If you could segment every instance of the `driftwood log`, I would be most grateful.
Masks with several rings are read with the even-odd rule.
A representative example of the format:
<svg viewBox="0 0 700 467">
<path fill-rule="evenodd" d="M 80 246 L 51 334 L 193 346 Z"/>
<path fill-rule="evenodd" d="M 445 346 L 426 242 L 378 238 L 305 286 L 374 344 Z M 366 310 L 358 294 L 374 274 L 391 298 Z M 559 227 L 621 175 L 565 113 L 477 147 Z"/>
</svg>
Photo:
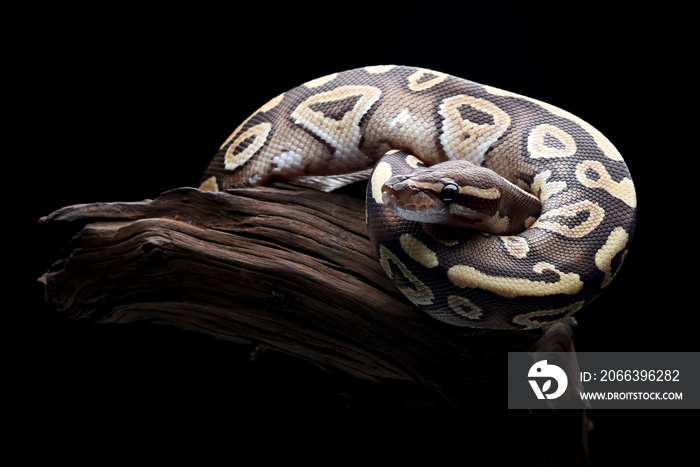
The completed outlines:
<svg viewBox="0 0 700 467">
<path fill-rule="evenodd" d="M 232 190 L 228 193 L 209 193 L 189 188 L 174 189 L 154 200 L 89 204 L 65 207 L 41 219 L 45 225 L 66 224 L 77 231 L 52 267 L 39 279 L 45 289 L 45 297 L 50 306 L 72 318 L 83 318 L 106 323 L 142 320 L 173 325 L 239 343 L 250 344 L 295 355 L 328 370 L 371 381 L 409 381 L 429 389 L 453 406 L 490 404 L 505 408 L 506 381 L 505 366 L 508 351 L 573 351 L 572 332 L 574 320 L 564 321 L 540 331 L 469 333 L 434 320 L 411 305 L 384 274 L 377 260 L 365 228 L 364 199 L 350 194 L 328 193 L 283 186 L 272 188 Z M 538 428 L 562 439 L 556 456 L 577 460 L 566 465 L 585 465 L 589 424 L 587 412 L 560 411 L 551 419 L 529 414 Z"/>
</svg>

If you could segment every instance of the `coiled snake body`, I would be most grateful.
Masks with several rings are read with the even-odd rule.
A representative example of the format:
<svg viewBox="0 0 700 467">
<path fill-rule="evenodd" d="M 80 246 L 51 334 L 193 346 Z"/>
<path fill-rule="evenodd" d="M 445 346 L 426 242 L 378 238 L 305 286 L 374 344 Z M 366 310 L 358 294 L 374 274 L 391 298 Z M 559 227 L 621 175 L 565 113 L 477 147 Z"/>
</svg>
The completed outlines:
<svg viewBox="0 0 700 467">
<path fill-rule="evenodd" d="M 231 187 L 262 185 L 279 178 L 326 190 L 369 176 L 367 196 L 367 224 L 382 267 L 409 300 L 432 316 L 454 325 L 490 329 L 532 329 L 564 319 L 594 299 L 615 277 L 629 246 L 636 218 L 636 194 L 629 171 L 618 151 L 598 130 L 570 113 L 540 101 L 431 70 L 399 66 L 377 66 L 341 72 L 313 80 L 273 98 L 239 126 L 224 143 L 202 178 L 201 190 L 221 191 Z"/>
</svg>

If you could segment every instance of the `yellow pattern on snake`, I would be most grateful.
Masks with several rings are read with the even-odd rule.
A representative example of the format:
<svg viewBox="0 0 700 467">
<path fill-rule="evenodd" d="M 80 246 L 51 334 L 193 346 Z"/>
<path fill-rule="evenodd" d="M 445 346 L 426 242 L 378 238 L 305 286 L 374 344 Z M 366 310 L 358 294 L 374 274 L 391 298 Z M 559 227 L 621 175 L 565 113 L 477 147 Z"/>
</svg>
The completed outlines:
<svg viewBox="0 0 700 467">
<path fill-rule="evenodd" d="M 367 177 L 367 226 L 381 266 L 409 301 L 437 319 L 458 326 L 487 329 L 533 329 L 564 319 L 592 301 L 615 278 L 629 247 L 636 220 L 636 196 L 630 173 L 619 152 L 602 134 L 585 121 L 550 104 L 431 70 L 382 64 L 320 77 L 275 97 L 242 123 L 227 139 L 205 173 L 200 189 L 220 192 L 232 187 L 264 185 L 277 178 L 327 191 Z"/>
</svg>

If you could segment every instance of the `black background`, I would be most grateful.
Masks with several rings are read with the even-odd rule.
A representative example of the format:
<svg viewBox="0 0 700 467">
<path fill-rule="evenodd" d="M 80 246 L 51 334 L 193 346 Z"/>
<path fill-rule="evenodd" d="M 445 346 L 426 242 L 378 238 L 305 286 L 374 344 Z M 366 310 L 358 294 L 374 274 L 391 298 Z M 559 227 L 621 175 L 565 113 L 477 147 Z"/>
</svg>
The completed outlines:
<svg viewBox="0 0 700 467">
<path fill-rule="evenodd" d="M 680 20 L 690 12 L 672 9 L 618 8 L 603 4 L 500 2 L 481 7 L 460 3 L 273 5 L 259 3 L 233 7 L 170 6 L 160 9 L 129 6 L 22 11 L 8 17 L 14 32 L 6 38 L 11 120 L 5 132 L 16 145 L 3 156 L 5 179 L 11 182 L 5 196 L 5 250 L 9 256 L 3 331 L 8 338 L 6 385 L 19 390 L 19 397 L 6 398 L 6 406 L 21 413 L 14 432 L 34 445 L 53 441 L 51 451 L 61 457 L 81 456 L 87 446 L 97 446 L 106 458 L 125 451 L 128 446 L 150 446 L 152 456 L 188 449 L 194 436 L 206 432 L 209 442 L 196 453 L 221 448 L 235 459 L 244 451 L 307 459 L 331 441 L 335 447 L 328 460 L 361 452 L 366 444 L 388 447 L 391 455 L 425 449 L 433 457 L 453 446 L 459 449 L 462 463 L 483 450 L 497 458 L 512 445 L 529 446 L 528 441 L 504 439 L 500 428 L 509 421 L 505 408 L 466 407 L 457 411 L 414 401 L 424 396 L 402 387 L 358 383 L 280 354 L 266 353 L 254 364 L 247 359 L 251 349 L 190 332 L 149 324 L 105 325 L 69 320 L 45 305 L 37 278 L 49 267 L 66 238 L 37 224 L 38 218 L 66 205 L 103 201 L 129 201 L 155 197 L 172 187 L 194 186 L 221 143 L 242 120 L 273 96 L 312 78 L 358 66 L 395 63 L 431 68 L 533 97 L 566 109 L 594 125 L 614 143 L 628 163 L 637 188 L 639 216 L 633 244 L 619 276 L 596 303 L 576 316 L 580 325 L 575 343 L 579 351 L 696 351 L 697 305 L 692 304 L 693 216 L 689 193 L 697 167 L 692 146 L 693 129 L 683 123 L 695 94 L 686 80 L 691 57 Z M 696 417 L 687 411 L 594 411 L 595 430 L 591 448 L 595 466 L 639 459 L 673 459 L 686 449 L 690 433 L 679 422 Z M 539 449 L 547 442 L 531 432 L 521 435 Z M 284 440 L 294 439 L 291 450 L 277 451 Z M 409 444 L 385 441 L 394 433 Z"/>
</svg>

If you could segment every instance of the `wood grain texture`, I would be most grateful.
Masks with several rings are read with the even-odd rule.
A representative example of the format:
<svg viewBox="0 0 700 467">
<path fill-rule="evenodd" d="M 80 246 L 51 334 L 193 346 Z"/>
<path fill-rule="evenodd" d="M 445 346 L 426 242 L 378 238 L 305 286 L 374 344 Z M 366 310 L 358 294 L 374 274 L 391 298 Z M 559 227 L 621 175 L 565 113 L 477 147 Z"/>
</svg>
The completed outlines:
<svg viewBox="0 0 700 467">
<path fill-rule="evenodd" d="M 284 352 L 309 361 L 330 372 L 340 372 L 360 380 L 381 382 L 396 381 L 416 383 L 455 407 L 474 404 L 505 405 L 507 351 L 573 351 L 572 319 L 532 332 L 471 332 L 436 321 L 411 305 L 382 271 L 365 229 L 364 199 L 340 193 L 324 193 L 287 186 L 280 188 L 241 189 L 223 193 L 210 193 L 188 188 L 174 189 L 153 200 L 86 204 L 65 207 L 41 219 L 42 224 L 78 230 L 49 270 L 40 278 L 48 305 L 69 317 L 107 323 L 123 323 L 145 320 L 209 334 L 218 338 Z M 573 432 L 558 449 L 578 462 L 587 458 L 588 412 L 555 411 L 543 417 L 527 415 L 518 422 L 556 435 Z"/>
<path fill-rule="evenodd" d="M 378 380 L 392 379 L 417 381 L 446 394 L 475 381 L 492 381 L 487 365 L 464 365 L 464 361 L 483 361 L 504 356 L 507 349 L 530 349 L 543 334 L 542 343 L 556 339 L 555 333 L 471 333 L 441 323 L 423 314 L 404 299 L 381 269 L 365 231 L 363 200 L 348 195 L 302 190 L 269 188 L 236 190 L 227 193 L 208 193 L 193 189 L 176 189 L 154 200 L 90 204 L 65 207 L 41 219 L 44 224 L 67 223 L 83 225 L 80 231 L 67 245 L 61 257 L 41 279 L 49 305 L 73 318 L 86 318 L 101 322 L 126 322 L 144 320 L 170 324 L 238 342 L 257 343 L 307 359 L 327 369 L 340 370 L 361 379 Z"/>
</svg>

